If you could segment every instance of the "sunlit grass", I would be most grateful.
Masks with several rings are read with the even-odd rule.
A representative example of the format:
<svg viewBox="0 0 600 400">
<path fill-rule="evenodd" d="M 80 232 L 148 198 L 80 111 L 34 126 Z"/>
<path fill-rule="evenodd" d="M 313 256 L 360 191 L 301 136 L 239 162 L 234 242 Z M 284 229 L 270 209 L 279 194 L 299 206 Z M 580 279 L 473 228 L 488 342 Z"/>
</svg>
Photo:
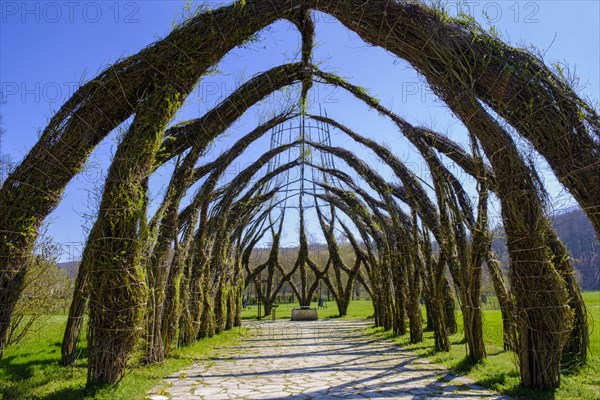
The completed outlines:
<svg viewBox="0 0 600 400">
<path fill-rule="evenodd" d="M 478 384 L 498 392 L 519 398 L 538 399 L 600 399 L 600 291 L 583 293 L 588 310 L 590 321 L 591 340 L 589 361 L 585 365 L 563 371 L 560 388 L 543 392 L 524 389 L 520 385 L 516 356 L 511 352 L 504 351 L 502 339 L 502 325 L 501 314 L 499 310 L 484 310 L 484 336 L 488 357 L 482 361 L 474 365 L 467 359 L 467 350 L 463 334 L 462 316 L 458 312 L 457 317 L 459 332 L 451 337 L 452 347 L 450 352 L 433 352 L 433 332 L 424 332 L 424 342 L 412 345 L 408 335 L 394 337 L 390 332 L 382 332 L 381 329 L 369 328 L 375 335 L 391 339 L 402 347 L 412 350 L 415 354 L 426 357 L 433 362 L 440 364 L 458 373 L 468 375 Z"/>
<path fill-rule="evenodd" d="M 132 358 L 131 367 L 119 385 L 106 387 L 92 393 L 85 390 L 87 367 L 87 350 L 83 339 L 79 342 L 81 351 L 78 359 L 73 367 L 59 367 L 61 341 L 66 321 L 66 316 L 54 316 L 45 328 L 28 337 L 20 344 L 6 349 L 3 359 L 0 363 L 0 400 L 43 399 L 70 400 L 79 399 L 126 399 L 131 400 L 144 399 L 147 391 L 161 382 L 163 378 L 186 367 L 195 360 L 206 358 L 217 348 L 234 345 L 241 334 L 240 330 L 228 331 L 212 338 L 200 340 L 190 347 L 175 349 L 164 363 L 159 365 L 139 366 L 135 360 L 140 357 L 138 352 Z"/>
<path fill-rule="evenodd" d="M 346 318 L 365 318 L 372 317 L 373 313 L 373 308 L 371 300 L 356 300 L 351 302 L 348 308 Z M 331 318 L 336 318 L 338 315 L 338 310 L 335 301 L 325 301 L 325 308 L 319 308 L 317 302 L 311 303 L 311 307 L 318 309 L 318 314 L 320 319 Z M 279 303 L 276 311 L 276 318 L 279 319 L 291 318 L 291 310 L 299 307 L 298 303 Z M 242 311 L 242 319 L 257 319 L 258 307 L 255 303 Z M 271 319 L 272 315 L 266 316 L 265 318 L 263 309 L 261 309 L 261 314 L 264 319 Z"/>
</svg>

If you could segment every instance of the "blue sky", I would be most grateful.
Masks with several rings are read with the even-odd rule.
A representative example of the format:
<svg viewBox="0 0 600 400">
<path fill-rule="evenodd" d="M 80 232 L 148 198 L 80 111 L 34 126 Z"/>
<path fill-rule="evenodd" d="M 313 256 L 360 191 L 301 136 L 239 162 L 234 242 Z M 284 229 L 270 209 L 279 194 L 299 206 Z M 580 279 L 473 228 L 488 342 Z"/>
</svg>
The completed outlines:
<svg viewBox="0 0 600 400">
<path fill-rule="evenodd" d="M 165 36 L 184 11 L 186 1 L 2 1 L 0 5 L 0 91 L 3 134 L 0 151 L 3 156 L 18 162 L 25 156 L 52 115 L 82 82 L 89 80 L 112 62 L 137 52 L 149 44 Z M 464 9 L 485 27 L 494 26 L 503 38 L 516 46 L 533 46 L 539 50 L 548 64 L 565 63 L 580 79 L 579 93 L 597 102 L 600 97 L 600 1 L 466 1 Z M 381 49 L 368 46 L 329 15 L 315 13 L 317 28 L 315 59 L 323 69 L 334 72 L 365 88 L 385 105 L 410 122 L 435 128 L 463 144 L 467 144 L 464 128 L 436 98 L 408 64 Z M 279 21 L 262 32 L 257 41 L 231 52 L 220 63 L 215 74 L 203 79 L 177 116 L 176 122 L 200 116 L 252 75 L 279 64 L 298 59 L 299 35 L 288 22 Z M 48 233 L 68 249 L 62 259 L 76 258 L 81 246 L 67 243 L 84 241 L 97 205 L 98 186 L 117 144 L 115 131 L 92 154 L 88 168 L 71 182 L 60 205 L 48 218 Z M 358 132 L 390 147 L 398 157 L 409 163 L 427 179 L 421 160 L 394 126 L 339 89 L 316 85 L 311 94 L 311 111 L 316 112 L 320 104 L 330 115 Z M 248 132 L 269 112 L 277 111 L 290 93 L 280 92 L 250 110 L 216 142 L 206 160 L 214 159 L 235 140 Z M 556 210 L 573 205 L 573 200 L 556 182 L 543 161 L 530 150 L 524 141 L 519 141 L 523 151 L 531 154 L 540 166 Z M 347 141 L 343 135 L 332 131 L 333 145 L 349 147 L 379 170 L 389 180 L 394 180 L 391 172 L 377 161 L 374 155 Z M 231 177 L 269 146 L 267 137 L 251 147 L 227 173 Z M 172 168 L 168 164 L 152 178 L 151 198 L 158 201 Z M 284 241 L 294 244 L 297 219 L 290 210 Z M 457 11 L 456 3 L 450 2 L 445 5 L 451 14 Z M 311 217 L 308 229 L 316 233 L 318 229 Z"/>
</svg>

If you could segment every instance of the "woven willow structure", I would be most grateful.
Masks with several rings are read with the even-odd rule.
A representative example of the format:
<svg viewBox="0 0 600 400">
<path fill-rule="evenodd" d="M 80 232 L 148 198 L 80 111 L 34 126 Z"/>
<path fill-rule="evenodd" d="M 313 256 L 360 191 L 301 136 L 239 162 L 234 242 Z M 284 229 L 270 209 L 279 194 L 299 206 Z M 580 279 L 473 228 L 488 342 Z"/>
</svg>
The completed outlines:
<svg viewBox="0 0 600 400">
<path fill-rule="evenodd" d="M 600 124 L 599 114 L 532 53 L 509 46 L 480 28 L 473 20 L 450 18 L 439 10 L 417 2 L 333 0 L 243 0 L 220 8 L 196 13 L 165 38 L 111 66 L 81 87 L 56 113 L 33 148 L 0 189 L 0 357 L 14 306 L 19 297 L 40 226 L 60 201 L 66 186 L 81 170 L 92 150 L 113 130 L 133 115 L 108 171 L 97 219 L 87 239 L 63 343 L 61 364 L 72 365 L 83 314 L 89 309 L 88 384 L 118 383 L 136 346 L 143 344 L 143 363 L 163 362 L 173 345 L 183 346 L 241 324 L 241 298 L 247 286 L 254 285 L 268 312 L 283 284 L 289 284 L 302 305 L 307 305 L 321 282 L 333 293 L 340 315 L 346 314 L 353 286 L 360 284 L 372 298 L 376 324 L 401 335 L 408 331 L 413 344 L 422 341 L 421 297 L 425 298 L 426 324 L 435 332 L 435 351 L 450 350 L 448 335 L 456 331 L 454 290 L 460 303 L 469 357 L 475 362 L 485 357 L 480 298 L 482 268 L 488 268 L 502 311 L 505 348 L 517 353 L 522 384 L 536 389 L 559 386 L 561 364 L 586 361 L 588 342 L 586 312 L 566 249 L 556 235 L 546 215 L 535 170 L 519 154 L 514 135 L 527 140 L 545 159 L 558 179 L 575 198 L 600 236 Z M 310 10 L 328 13 L 371 45 L 381 47 L 412 65 L 469 131 L 470 149 L 437 132 L 411 124 L 385 107 L 359 87 L 311 64 L 315 29 Z M 192 90 L 226 54 L 278 19 L 288 19 L 301 32 L 301 60 L 257 74 L 202 117 L 172 126 L 171 121 Z M 431 195 L 415 173 L 386 147 L 356 132 L 334 117 L 307 115 L 306 96 L 314 81 L 342 88 L 396 124 L 397 132 L 380 133 L 389 141 L 402 134 L 425 160 L 433 181 Z M 302 137 L 270 148 L 229 183 L 220 184 L 224 172 L 251 144 L 297 115 L 334 128 L 374 153 L 392 170 L 399 183 L 388 182 L 350 150 Z M 287 109 L 250 131 L 213 162 L 202 162 L 213 141 L 255 104 L 280 88 L 301 85 L 301 105 Z M 310 168 L 314 173 L 299 193 L 299 247 L 294 265 L 287 271 L 281 263 L 281 236 L 285 211 L 276 217 L 276 209 L 290 197 L 288 184 L 277 183 L 282 175 L 293 168 Z M 490 192 L 498 194 L 510 257 L 509 286 L 491 248 L 487 205 Z M 160 207 L 151 218 L 147 217 L 149 176 L 171 159 L 177 162 Z M 309 253 L 305 217 L 307 207 L 313 207 L 327 247 L 327 261 L 320 266 Z M 471 204 L 467 191 L 441 160 L 442 154 L 477 181 L 477 204 Z M 251 268 L 253 249 L 267 236 L 272 238 L 267 260 Z M 308 151 L 336 159 L 349 167 L 356 178 L 330 164 L 305 157 Z M 342 257 L 336 233 L 342 231 L 355 256 L 352 264 Z M 301 146 L 301 155 L 264 172 L 265 166 Z M 200 184 L 187 205 L 184 200 L 195 183 Z M 263 271 L 267 276 L 265 286 L 258 281 Z"/>
</svg>

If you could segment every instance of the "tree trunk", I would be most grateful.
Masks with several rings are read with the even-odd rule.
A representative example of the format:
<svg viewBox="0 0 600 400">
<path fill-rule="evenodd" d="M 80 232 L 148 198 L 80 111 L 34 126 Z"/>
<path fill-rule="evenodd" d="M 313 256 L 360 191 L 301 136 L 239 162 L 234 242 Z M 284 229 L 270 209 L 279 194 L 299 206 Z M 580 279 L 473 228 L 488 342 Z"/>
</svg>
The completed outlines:
<svg viewBox="0 0 600 400">
<path fill-rule="evenodd" d="M 226 301 L 226 313 L 225 330 L 229 330 L 233 328 L 235 324 L 236 304 L 238 303 L 237 292 L 237 286 L 233 286 L 229 289 Z"/>
<path fill-rule="evenodd" d="M 336 301 L 336 305 L 338 309 L 338 314 L 341 318 L 347 315 L 348 305 L 349 307 L 349 300 L 347 299 L 342 296 L 335 299 Z"/>
<path fill-rule="evenodd" d="M 455 301 L 452 292 L 451 287 L 446 277 L 445 276 L 443 284 L 444 286 L 443 291 L 444 307 L 445 319 L 444 317 L 446 327 L 448 334 L 452 335 L 456 334 L 458 330 L 457 326 L 455 308 Z"/>
<path fill-rule="evenodd" d="M 215 320 L 215 334 L 218 334 L 224 331 L 227 319 L 227 300 L 229 293 L 229 288 L 224 278 L 219 281 L 217 292 L 216 292 L 214 304 L 215 304 L 214 310 Z"/>
<path fill-rule="evenodd" d="M 569 338 L 563 350 L 563 363 L 567 365 L 576 365 L 585 363 L 589 346 L 589 334 L 586 307 L 576 280 L 572 263 L 567 250 L 554 231 L 552 229 L 549 240 L 551 249 L 554 254 L 554 263 L 565 282 L 569 297 L 568 304 L 574 315 L 573 327 L 569 335 Z"/>
<path fill-rule="evenodd" d="M 241 327 L 242 325 L 242 315 L 241 317 L 242 309 L 242 300 L 244 293 L 244 283 L 245 282 L 241 281 L 238 286 L 237 292 L 237 296 L 235 300 L 235 307 L 234 326 L 237 327 Z"/>
<path fill-rule="evenodd" d="M 433 326 L 434 336 L 434 349 L 437 351 L 441 351 L 445 352 L 450 351 L 450 343 L 448 335 L 448 330 L 446 322 L 446 307 L 443 299 L 444 295 L 438 291 L 431 303 L 431 318 Z"/>
<path fill-rule="evenodd" d="M 478 290 L 477 293 L 473 292 L 466 296 L 467 303 L 464 309 L 463 319 L 465 338 L 467 342 L 468 351 L 471 362 L 476 363 L 486 356 L 486 351 L 483 336 L 483 325 L 482 312 Z"/>
<path fill-rule="evenodd" d="M 433 331 L 434 329 L 434 323 L 432 318 L 433 312 L 432 296 L 428 295 L 424 295 L 424 303 L 426 311 L 426 328 L 424 328 L 428 331 Z"/>
<path fill-rule="evenodd" d="M 150 291 L 146 325 L 146 348 L 143 362 L 150 364 L 153 363 L 160 363 L 164 361 L 166 354 L 165 349 L 165 345 L 163 341 L 162 326 L 165 297 L 165 290 L 170 268 L 170 264 L 167 259 L 168 257 L 168 249 L 164 251 L 158 248 L 159 258 L 154 265 L 150 262 L 148 274 Z"/>
<path fill-rule="evenodd" d="M 214 336 L 215 332 L 215 315 L 213 306 L 213 302 L 212 289 L 206 288 L 203 295 L 203 303 L 202 312 L 201 316 L 199 320 L 199 327 L 198 332 L 196 337 L 199 339 L 204 338 L 208 338 Z"/>
<path fill-rule="evenodd" d="M 409 299 L 408 310 L 409 325 L 410 337 L 410 342 L 413 344 L 419 343 L 423 341 L 423 337 L 422 318 L 421 309 L 419 300 L 420 296 L 420 291 L 413 288 L 411 295 Z"/>
<path fill-rule="evenodd" d="M 186 261 L 185 268 L 180 285 L 181 297 L 179 303 L 179 307 L 181 310 L 179 325 L 179 329 L 178 346 L 188 346 L 193 344 L 196 338 L 195 320 L 192 314 L 191 303 L 191 266 L 191 262 Z"/>
<path fill-rule="evenodd" d="M 161 323 L 162 325 L 161 330 L 163 337 L 163 342 L 166 354 L 170 352 L 172 344 L 176 336 L 182 311 L 181 308 L 181 286 L 183 279 L 182 273 L 184 269 L 180 265 L 180 264 L 176 259 L 169 272 L 169 277 L 167 281 L 167 285 L 165 291 L 165 295 L 164 310 Z"/>
<path fill-rule="evenodd" d="M 406 302 L 407 304 L 406 295 L 408 289 L 406 279 L 406 267 L 399 263 L 394 268 L 392 273 L 394 286 L 395 307 L 396 307 L 393 324 L 394 334 L 398 335 L 402 335 L 406 334 Z"/>
<path fill-rule="evenodd" d="M 73 365 L 75 361 L 75 356 L 76 346 L 80 331 L 82 326 L 88 298 L 87 287 L 87 274 L 85 264 L 81 262 L 76 279 L 73 297 L 70 307 L 62 344 L 60 365 L 65 366 Z"/>
<path fill-rule="evenodd" d="M 496 258 L 491 251 L 488 251 L 486 255 L 486 262 L 492 281 L 495 293 L 498 299 L 499 305 L 501 311 L 503 327 L 503 339 L 504 349 L 510 351 L 517 351 L 517 345 L 516 318 L 512 295 L 505 286 L 500 262 Z"/>
<path fill-rule="evenodd" d="M 24 280 L 27 267 L 21 266 L 21 262 L 24 264 L 29 262 L 25 256 L 14 256 L 15 260 L 9 260 L 4 268 L 8 268 L 0 276 L 0 358 L 2 360 L 3 352 L 7 344 L 7 336 L 10 326 L 12 313 L 17 302 L 23 290 Z M 11 261 L 19 267 L 14 267 L 9 271 Z M 32 246 L 28 249 L 24 249 L 23 253 L 30 251 Z M 23 261 L 17 261 L 18 258 Z"/>
</svg>

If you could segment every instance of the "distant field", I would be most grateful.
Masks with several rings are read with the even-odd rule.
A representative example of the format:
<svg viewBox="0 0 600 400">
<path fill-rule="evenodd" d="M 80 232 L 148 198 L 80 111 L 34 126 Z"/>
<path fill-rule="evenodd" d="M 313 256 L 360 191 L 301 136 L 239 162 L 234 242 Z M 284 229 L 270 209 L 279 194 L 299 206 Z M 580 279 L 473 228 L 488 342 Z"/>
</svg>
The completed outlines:
<svg viewBox="0 0 600 400">
<path fill-rule="evenodd" d="M 345 318 L 367 318 L 373 316 L 373 308 L 371 300 L 357 300 L 351 302 L 348 308 L 348 314 Z M 319 318 L 333 318 L 338 316 L 338 311 L 335 301 L 325 302 L 326 308 L 319 308 L 316 302 L 311 303 L 311 307 L 318 309 Z M 299 307 L 298 303 L 280 303 L 276 310 L 276 318 L 291 318 L 291 310 Z M 243 310 L 242 315 L 242 319 L 253 319 L 257 317 L 258 308 L 257 305 L 252 305 Z M 266 318 L 270 319 L 271 315 L 264 317 L 264 314 L 262 319 Z M 261 314 L 264 313 L 261 309 Z"/>
</svg>

